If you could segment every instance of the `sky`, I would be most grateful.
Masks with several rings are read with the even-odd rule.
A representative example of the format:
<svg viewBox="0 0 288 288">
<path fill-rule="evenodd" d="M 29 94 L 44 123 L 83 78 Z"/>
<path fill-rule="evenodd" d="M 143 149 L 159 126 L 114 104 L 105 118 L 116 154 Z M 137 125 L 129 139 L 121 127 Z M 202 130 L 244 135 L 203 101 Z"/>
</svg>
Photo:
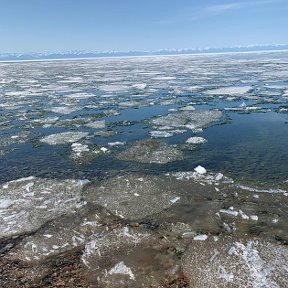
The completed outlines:
<svg viewBox="0 0 288 288">
<path fill-rule="evenodd" d="M 60 52 L 74 50 L 97 51 L 121 51 L 138 50 L 153 51 L 168 48 L 194 48 L 242 46 L 264 44 L 288 44 L 288 0 L 238 0 L 234 1 L 220 0 L 83 0 L 0 0 L 0 52 L 4 53 L 15 52 Z"/>
</svg>

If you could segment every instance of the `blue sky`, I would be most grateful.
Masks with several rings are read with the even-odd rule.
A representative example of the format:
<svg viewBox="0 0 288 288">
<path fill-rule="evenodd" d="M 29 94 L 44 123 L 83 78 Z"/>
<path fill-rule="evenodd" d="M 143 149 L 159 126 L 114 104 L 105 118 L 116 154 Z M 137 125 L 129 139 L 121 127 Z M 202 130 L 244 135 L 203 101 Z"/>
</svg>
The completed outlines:
<svg viewBox="0 0 288 288">
<path fill-rule="evenodd" d="M 130 50 L 155 50 L 163 48 L 227 47 L 238 45 L 263 44 L 288 44 L 288 0 L 239 0 L 235 1 L 193 0 L 0 0 L 0 52 L 57 52 L 69 50 L 88 50 L 92 51 L 115 50 L 125 51 Z"/>
</svg>

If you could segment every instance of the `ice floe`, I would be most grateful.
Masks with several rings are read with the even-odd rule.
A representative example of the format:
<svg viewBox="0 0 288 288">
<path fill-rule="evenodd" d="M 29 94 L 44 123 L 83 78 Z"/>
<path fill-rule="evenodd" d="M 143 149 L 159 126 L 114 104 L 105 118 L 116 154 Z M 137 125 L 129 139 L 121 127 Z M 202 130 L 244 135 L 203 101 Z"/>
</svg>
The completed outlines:
<svg viewBox="0 0 288 288">
<path fill-rule="evenodd" d="M 207 142 L 208 141 L 204 138 L 202 137 L 198 137 L 194 136 L 196 137 L 191 137 L 186 140 L 186 143 L 189 144 L 194 144 L 192 145 L 199 144 L 203 144 Z"/>
<path fill-rule="evenodd" d="M 55 107 L 51 108 L 51 111 L 55 113 L 63 114 L 67 115 L 76 111 L 80 109 L 76 107 L 72 107 L 62 106 L 60 107 Z"/>
<path fill-rule="evenodd" d="M 252 88 L 252 86 L 232 86 L 230 87 L 223 87 L 215 89 L 209 90 L 206 91 L 206 93 L 213 95 L 242 95 L 248 93 Z"/>
<path fill-rule="evenodd" d="M 105 128 L 105 120 L 102 120 L 98 121 L 90 122 L 86 124 L 84 125 L 90 128 L 101 129 Z"/>
<path fill-rule="evenodd" d="M 87 136 L 88 136 L 89 133 L 87 132 L 61 132 L 63 133 L 58 133 L 49 135 L 40 139 L 40 141 L 50 145 L 59 145 L 61 144 L 72 143 L 81 139 Z"/>
<path fill-rule="evenodd" d="M 217 122 L 221 120 L 223 116 L 222 112 L 217 110 L 205 110 L 201 111 L 181 111 L 172 113 L 165 116 L 162 116 L 151 120 L 151 124 L 159 128 L 166 126 L 178 128 L 186 128 L 191 130 L 195 130 L 205 128 L 211 124 Z"/>
<path fill-rule="evenodd" d="M 147 140 L 142 140 L 135 143 L 132 147 L 125 151 L 120 153 L 117 157 L 121 160 L 130 161 L 134 161 L 142 163 L 155 163 L 162 164 L 183 159 L 184 157 L 180 150 L 170 145 L 167 145 L 166 143 L 151 139 Z"/>
</svg>

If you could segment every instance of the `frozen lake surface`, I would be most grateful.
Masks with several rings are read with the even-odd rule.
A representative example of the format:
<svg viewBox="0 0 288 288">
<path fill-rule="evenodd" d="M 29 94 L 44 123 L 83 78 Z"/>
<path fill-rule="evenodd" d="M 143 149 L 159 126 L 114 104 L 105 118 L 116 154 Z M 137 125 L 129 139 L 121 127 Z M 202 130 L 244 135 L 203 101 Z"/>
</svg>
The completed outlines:
<svg viewBox="0 0 288 288">
<path fill-rule="evenodd" d="M 278 53 L 192 56 L 123 58 L 50 62 L 0 63 L 0 247 L 4 262 L 23 263 L 23 283 L 28 279 L 41 283 L 49 274 L 55 260 L 81 252 L 79 265 L 82 275 L 90 284 L 105 287 L 180 287 L 200 287 L 204 278 L 206 287 L 288 287 L 286 276 L 288 253 L 286 246 L 288 239 L 287 213 L 288 199 L 288 53 Z M 12 271 L 6 280 L 0 279 L 0 286 L 6 287 L 14 276 Z M 49 265 L 46 259 L 54 259 Z M 269 258 L 269 249 L 274 256 Z"/>
</svg>

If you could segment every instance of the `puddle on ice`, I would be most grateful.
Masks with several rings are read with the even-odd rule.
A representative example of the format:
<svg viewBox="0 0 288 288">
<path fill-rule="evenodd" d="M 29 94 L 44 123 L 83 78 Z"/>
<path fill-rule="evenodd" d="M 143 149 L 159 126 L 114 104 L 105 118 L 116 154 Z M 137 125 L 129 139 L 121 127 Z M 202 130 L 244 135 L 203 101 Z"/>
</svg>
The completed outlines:
<svg viewBox="0 0 288 288">
<path fill-rule="evenodd" d="M 67 263 L 69 256 L 76 260 L 83 277 L 93 286 L 110 287 L 287 287 L 288 196 L 287 105 L 287 54 L 266 54 L 261 55 L 199 56 L 125 58 L 54 62 L 0 64 L 1 71 L 0 94 L 0 263 L 7 263 L 7 277 L 0 280 L 0 287 L 20 287 L 27 279 L 43 287 L 59 263 Z M 11 269 L 17 263 L 17 269 Z"/>
</svg>

